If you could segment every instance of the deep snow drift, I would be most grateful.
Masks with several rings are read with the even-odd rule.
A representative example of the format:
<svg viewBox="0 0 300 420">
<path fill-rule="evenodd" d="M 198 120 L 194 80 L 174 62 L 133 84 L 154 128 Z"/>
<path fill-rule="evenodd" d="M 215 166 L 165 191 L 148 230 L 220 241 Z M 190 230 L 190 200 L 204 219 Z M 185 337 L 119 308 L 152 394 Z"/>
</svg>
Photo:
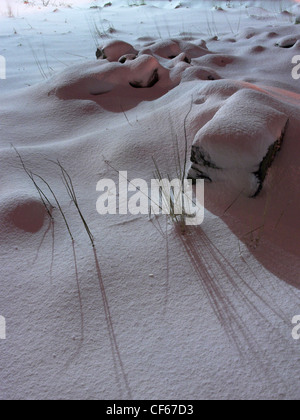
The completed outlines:
<svg viewBox="0 0 300 420">
<path fill-rule="evenodd" d="M 1 279 L 0 312 L 7 320 L 7 341 L 0 341 L 1 365 L 0 394 L 2 398 L 273 398 L 299 398 L 299 344 L 291 338 L 291 319 L 299 310 L 299 230 L 300 82 L 292 77 L 293 57 L 300 54 L 300 27 L 295 22 L 300 9 L 289 1 L 287 12 L 275 7 L 273 2 L 247 2 L 228 8 L 223 1 L 218 9 L 205 2 L 183 2 L 178 9 L 175 2 L 149 1 L 146 6 L 132 7 L 116 1 L 110 8 L 90 9 L 91 3 L 82 4 L 81 9 L 50 8 L 26 16 L 26 26 L 45 28 L 48 44 L 40 57 L 30 46 L 33 75 L 12 70 L 1 84 L 4 93 L 0 107 L 0 148 L 1 172 L 0 203 Z M 150 182 L 154 172 L 154 157 L 164 174 L 176 177 L 175 144 L 183 160 L 188 140 L 188 176 L 206 179 L 206 216 L 202 227 L 188 229 L 185 235 L 163 217 L 150 218 L 140 215 L 98 215 L 96 211 L 96 185 L 99 179 L 108 178 L 118 182 L 118 170 L 127 171 L 130 179 L 140 178 Z M 91 245 L 78 213 L 65 189 L 57 158 L 71 176 L 81 209 L 95 239 L 95 250 Z M 105 33 L 95 46 L 86 40 L 90 25 L 81 31 L 77 28 L 84 12 L 88 14 L 85 23 L 99 14 Z M 11 144 L 16 147 L 26 168 L 41 177 L 38 183 L 50 198 L 52 222 Z M 15 60 L 28 65 L 28 56 L 9 52 L 13 42 L 11 35 L 4 34 L 0 54 L 7 56 L 8 69 Z M 35 84 L 39 68 L 45 75 L 57 61 L 69 63 L 43 82 Z M 56 20 L 62 25 L 73 25 L 64 39 L 47 32 Z M 22 24 L 22 18 L 1 18 L 6 31 Z M 75 241 L 73 244 L 55 199 L 59 201 Z M 54 50 L 47 56 L 51 43 L 57 43 L 56 58 L 52 61 Z M 36 33 L 29 43 L 38 42 Z M 43 180 L 54 190 L 54 197 Z"/>
</svg>

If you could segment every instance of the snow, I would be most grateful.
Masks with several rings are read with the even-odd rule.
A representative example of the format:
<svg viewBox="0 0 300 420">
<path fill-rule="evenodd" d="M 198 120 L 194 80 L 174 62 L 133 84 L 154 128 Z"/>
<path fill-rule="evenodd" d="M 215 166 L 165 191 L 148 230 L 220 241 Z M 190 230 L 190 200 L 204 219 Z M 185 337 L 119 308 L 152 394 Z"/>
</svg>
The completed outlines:
<svg viewBox="0 0 300 420">
<path fill-rule="evenodd" d="M 2 1 L 0 8 L 0 53 L 7 62 L 7 80 L 1 80 L 0 166 L 1 170 L 0 201 L 0 315 L 6 318 L 6 340 L 0 340 L 0 399 L 115 399 L 131 397 L 137 399 L 299 399 L 299 343 L 292 338 L 292 319 L 299 314 L 300 231 L 299 212 L 299 176 L 300 84 L 292 77 L 293 57 L 300 54 L 300 26 L 295 24 L 300 8 L 296 2 L 252 1 L 237 2 L 185 1 L 156 1 L 147 0 L 144 6 L 130 6 L 127 1 L 115 0 L 110 7 L 104 7 L 104 1 L 50 1 L 46 8 L 37 0 L 28 3 L 10 0 L 11 9 Z M 185 127 L 190 158 L 193 150 L 200 150 L 206 161 L 193 167 L 209 176 L 212 182 L 205 182 L 205 221 L 200 227 L 188 227 L 185 235 L 163 216 L 151 218 L 144 215 L 99 215 L 96 210 L 98 180 L 111 179 L 118 183 L 118 171 L 127 171 L 129 179 L 142 179 L 150 183 L 155 170 L 153 157 L 164 174 L 176 177 L 176 142 L 182 160 L 185 153 Z M 51 209 L 54 223 L 49 217 L 32 182 L 25 172 L 12 145 L 17 148 L 27 169 L 41 176 L 52 188 L 62 208 L 74 238 L 72 243 L 59 208 Z M 281 149 L 276 155 L 258 196 L 251 198 L 258 188 L 256 173 L 268 150 L 283 135 Z M 77 210 L 67 193 L 57 159 L 71 176 L 82 213 L 95 239 L 94 249 Z M 39 183 L 55 207 L 55 199 L 40 178 Z M 109 60 L 95 56 L 98 47 Z M 95 22 L 98 27 L 101 37 L 95 36 Z"/>
</svg>

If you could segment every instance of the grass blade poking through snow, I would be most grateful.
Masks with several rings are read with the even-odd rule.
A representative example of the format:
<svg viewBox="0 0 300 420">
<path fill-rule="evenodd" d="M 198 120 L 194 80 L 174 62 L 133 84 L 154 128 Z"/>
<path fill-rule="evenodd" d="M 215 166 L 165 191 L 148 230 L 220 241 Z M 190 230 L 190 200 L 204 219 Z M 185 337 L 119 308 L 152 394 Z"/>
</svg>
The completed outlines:
<svg viewBox="0 0 300 420">
<path fill-rule="evenodd" d="M 17 149 L 12 145 L 12 146 L 18 157 L 24 170 L 27 175 L 31 180 L 35 187 L 39 195 L 41 202 L 42 202 L 51 221 L 54 221 L 51 211 L 54 208 L 45 194 L 37 184 L 31 171 L 28 170 L 23 159 Z"/>
<path fill-rule="evenodd" d="M 41 200 L 48 214 L 52 221 L 54 220 L 51 211 L 54 208 L 50 202 L 50 201 L 44 192 L 38 185 L 35 180 L 35 177 L 40 179 L 48 188 L 52 195 L 65 222 L 68 232 L 73 243 L 74 239 L 65 215 L 59 202 L 53 190 L 50 185 L 44 178 L 39 175 L 34 173 L 27 168 L 22 157 L 15 147 L 12 144 L 12 146 L 16 152 L 21 162 L 23 168 L 25 172 L 31 180 L 33 183 L 39 194 Z M 49 204 L 50 210 L 48 207 Z"/>
<path fill-rule="evenodd" d="M 63 218 L 67 228 L 69 234 L 71 238 L 72 242 L 74 242 L 74 239 L 72 234 L 68 223 L 66 219 L 66 217 L 58 200 L 53 190 L 49 184 L 44 178 L 37 174 L 33 173 L 32 174 L 32 175 L 40 179 L 48 188 L 56 202 L 59 210 Z"/>
<path fill-rule="evenodd" d="M 86 230 L 92 244 L 97 272 L 99 283 L 104 309 L 112 351 L 113 358 L 116 372 L 117 380 L 118 376 L 117 365 L 119 364 L 129 398 L 132 399 L 132 395 L 130 387 L 124 365 L 122 359 L 113 324 L 112 317 L 110 310 L 108 299 L 106 293 L 99 262 L 95 245 L 94 238 L 84 217 L 81 211 L 75 191 L 71 177 L 61 163 L 57 160 L 56 162 L 49 160 L 53 163 L 58 166 L 61 170 L 62 175 L 62 179 L 69 196 L 76 208 L 78 212 Z"/>
<path fill-rule="evenodd" d="M 61 170 L 62 175 L 62 179 L 69 196 L 71 200 L 75 206 L 78 212 L 83 224 L 91 242 L 92 246 L 95 247 L 95 245 L 94 238 L 84 217 L 80 208 L 78 201 L 73 184 L 72 180 L 69 174 L 59 161 L 58 159 L 57 162 L 51 161 L 52 162 L 58 166 Z"/>
<path fill-rule="evenodd" d="M 165 204 L 170 210 L 170 217 L 173 223 L 180 226 L 180 230 L 184 235 L 186 228 L 186 218 L 190 216 L 182 204 L 184 203 L 183 196 L 185 196 L 188 200 L 189 198 L 185 193 L 185 185 L 188 157 L 188 147 L 187 124 L 187 120 L 192 110 L 193 102 L 193 97 L 190 106 L 190 107 L 185 117 L 183 126 L 184 130 L 184 160 L 181 159 L 179 145 L 177 135 L 173 145 L 174 149 L 174 156 L 176 175 L 177 179 L 179 179 L 181 183 L 181 190 L 179 194 L 175 194 L 175 190 L 170 192 L 164 188 L 164 177 L 155 158 L 153 156 L 152 158 L 155 168 L 155 178 L 158 179 L 162 186 L 162 198 Z M 171 177 L 168 173 L 166 179 L 171 183 Z M 182 208 L 181 214 L 177 214 L 176 209 Z"/>
<path fill-rule="evenodd" d="M 83 310 L 81 293 L 80 289 L 78 267 L 74 240 L 68 223 L 65 215 L 55 193 L 47 181 L 39 175 L 35 174 L 28 170 L 23 159 L 17 150 L 12 144 L 12 146 L 20 160 L 20 161 L 25 172 L 32 181 L 40 196 L 40 198 L 45 207 L 50 218 L 52 223 L 54 220 L 51 211 L 54 207 L 51 205 L 50 201 L 42 190 L 36 182 L 34 177 L 38 178 L 46 185 L 53 196 L 57 204 L 59 210 L 62 215 L 70 236 L 72 241 L 73 256 L 74 258 L 75 272 L 77 288 L 79 300 L 81 317 L 81 343 L 84 339 L 84 325 Z M 54 231 L 53 229 L 52 237 L 53 241 L 52 246 L 52 250 L 51 275 L 52 277 L 52 270 L 54 251 Z M 42 242 L 48 231 L 44 235 Z"/>
<path fill-rule="evenodd" d="M 168 174 L 166 179 L 160 170 L 156 160 L 152 157 L 155 168 L 154 177 L 161 183 L 162 187 L 162 197 L 163 203 L 162 208 L 166 207 L 169 211 L 169 216 L 174 224 L 179 224 L 181 228 L 182 233 L 184 233 L 186 224 L 185 220 L 186 214 L 183 208 L 181 214 L 177 213 L 176 209 L 179 207 L 182 207 L 181 203 L 183 199 L 183 190 L 179 189 L 181 190 L 177 193 L 176 191 L 169 190 L 169 184 L 164 182 L 167 181 L 171 182 L 171 178 Z"/>
</svg>

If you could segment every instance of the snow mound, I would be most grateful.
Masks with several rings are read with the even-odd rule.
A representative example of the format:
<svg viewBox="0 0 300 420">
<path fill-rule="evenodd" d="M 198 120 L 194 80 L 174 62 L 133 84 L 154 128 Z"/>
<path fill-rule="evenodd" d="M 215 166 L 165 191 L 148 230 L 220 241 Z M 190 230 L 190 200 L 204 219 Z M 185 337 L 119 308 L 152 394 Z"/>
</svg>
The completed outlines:
<svg viewBox="0 0 300 420">
<path fill-rule="evenodd" d="M 45 223 L 46 211 L 44 205 L 36 198 L 26 195 L 14 195 L 8 197 L 2 198 L 2 201 L 0 205 L 0 217 L 2 229 L 9 229 L 9 231 L 16 229 L 33 234 L 39 232 Z"/>
<path fill-rule="evenodd" d="M 149 54 L 158 56 L 167 59 L 173 59 L 183 53 L 190 59 L 197 58 L 205 55 L 210 53 L 206 46 L 206 42 L 202 41 L 198 45 L 193 43 L 178 39 L 174 40 L 170 39 L 151 43 L 145 48 L 140 51 L 141 54 Z"/>
<path fill-rule="evenodd" d="M 119 60 L 122 56 L 130 54 L 135 55 L 138 53 L 131 44 L 118 40 L 114 40 L 108 42 L 101 47 L 98 48 L 96 52 L 96 57 L 99 59 L 106 59 L 111 62 L 114 62 Z"/>
<path fill-rule="evenodd" d="M 64 100 L 77 99 L 94 101 L 104 109 L 114 112 L 121 112 L 137 106 L 140 102 L 156 100 L 180 84 L 183 80 L 183 74 L 193 66 L 192 60 L 202 57 L 210 53 L 204 41 L 193 43 L 182 40 L 168 40 L 148 43 L 138 50 L 126 42 L 115 40 L 107 43 L 97 49 L 96 55 L 99 60 L 95 63 L 86 63 L 67 70 L 52 79 L 52 89 L 48 92 Z M 184 80 L 213 80 L 220 79 L 220 75 L 208 68 L 196 69 L 192 71 L 185 76 Z"/>
<path fill-rule="evenodd" d="M 166 94 L 166 93 L 175 86 L 170 77 L 170 71 L 162 66 L 154 56 L 141 55 L 136 60 L 128 60 L 124 63 L 115 62 L 111 63 L 105 60 L 87 65 L 78 66 L 74 69 L 66 71 L 52 80 L 52 88 L 48 95 L 53 94 L 64 100 L 77 99 L 94 101 L 103 108 L 113 112 L 120 112 L 134 107 L 143 101 L 152 101 Z"/>
<path fill-rule="evenodd" d="M 214 70 L 210 68 L 206 67 L 200 67 L 202 66 L 198 67 L 191 67 L 185 70 L 185 71 L 182 77 L 182 81 L 184 82 L 196 80 L 212 80 L 210 81 L 222 79 L 222 77 Z"/>
<path fill-rule="evenodd" d="M 180 39 L 169 39 L 165 40 L 148 42 L 144 47 L 142 46 L 138 51 L 135 47 L 128 43 L 120 40 L 111 40 L 97 48 L 96 55 L 97 59 L 105 59 L 110 62 L 117 62 L 124 56 L 131 56 L 135 57 L 139 55 L 146 55 L 144 54 L 155 56 L 166 59 L 174 59 L 183 53 L 187 56 L 189 60 L 200 57 L 209 53 L 205 41 L 199 41 L 199 45 Z"/>
<path fill-rule="evenodd" d="M 276 109 L 268 95 L 253 89 L 241 89 L 228 98 L 209 122 L 204 125 L 197 133 L 193 143 L 191 159 L 193 163 L 188 176 L 193 179 L 202 178 L 210 181 L 231 183 L 233 187 L 251 196 L 257 195 L 260 191 L 268 171 L 281 145 L 288 120 L 288 116 Z"/>
<path fill-rule="evenodd" d="M 289 36 L 282 38 L 276 45 L 282 48 L 292 48 L 296 44 L 300 37 L 299 36 L 297 37 L 292 36 Z"/>
</svg>

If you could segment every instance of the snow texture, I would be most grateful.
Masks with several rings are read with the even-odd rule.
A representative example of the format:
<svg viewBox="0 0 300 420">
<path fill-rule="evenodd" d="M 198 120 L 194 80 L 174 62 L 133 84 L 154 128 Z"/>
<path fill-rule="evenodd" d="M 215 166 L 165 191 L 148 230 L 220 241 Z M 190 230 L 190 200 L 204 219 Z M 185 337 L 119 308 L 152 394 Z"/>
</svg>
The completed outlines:
<svg viewBox="0 0 300 420">
<path fill-rule="evenodd" d="M 0 53 L 7 61 L 7 80 L 1 80 L 0 127 L 0 315 L 6 318 L 6 340 L 0 340 L 0 399 L 7 399 L 249 399 L 299 399 L 300 357 L 299 342 L 292 339 L 292 318 L 299 313 L 300 233 L 300 142 L 300 82 L 292 77 L 293 57 L 300 54 L 300 26 L 295 24 L 300 8 L 296 2 L 254 1 L 219 2 L 183 1 L 147 1 L 145 6 L 129 6 L 127 1 L 113 0 L 112 6 L 104 8 L 104 1 L 70 0 L 70 8 L 54 0 L 45 8 L 39 0 L 27 3 L 10 0 L 10 7 L 3 1 L 0 6 Z M 129 179 L 140 178 L 150 183 L 155 169 L 153 157 L 163 173 L 176 177 L 177 149 L 182 162 L 187 142 L 189 176 L 206 178 L 205 199 L 206 211 L 203 226 L 188 228 L 185 235 L 163 216 L 149 220 L 148 216 L 127 214 L 100 216 L 96 211 L 98 180 L 107 178 L 118 182 L 118 170 L 127 171 Z M 54 207 L 50 218 L 31 179 L 27 175 L 12 144 L 18 150 L 28 171 L 39 175 L 49 184 L 61 206 L 74 238 L 72 243 L 64 220 L 51 192 L 39 177 L 38 183 Z M 95 239 L 93 249 L 81 219 L 66 190 L 57 158 L 70 174 L 82 213 Z M 99 30 L 95 41 L 95 22 Z"/>
</svg>

